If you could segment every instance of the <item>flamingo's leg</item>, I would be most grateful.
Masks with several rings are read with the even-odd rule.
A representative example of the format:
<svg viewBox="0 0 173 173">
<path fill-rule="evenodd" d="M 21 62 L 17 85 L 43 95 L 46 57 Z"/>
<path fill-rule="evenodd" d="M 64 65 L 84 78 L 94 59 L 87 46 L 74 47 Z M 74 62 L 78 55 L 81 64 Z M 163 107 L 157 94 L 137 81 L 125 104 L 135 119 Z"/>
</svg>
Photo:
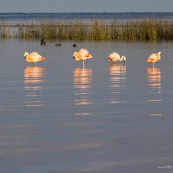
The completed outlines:
<svg viewBox="0 0 173 173">
<path fill-rule="evenodd" d="M 84 60 L 83 61 L 83 69 L 85 67 Z"/>
</svg>

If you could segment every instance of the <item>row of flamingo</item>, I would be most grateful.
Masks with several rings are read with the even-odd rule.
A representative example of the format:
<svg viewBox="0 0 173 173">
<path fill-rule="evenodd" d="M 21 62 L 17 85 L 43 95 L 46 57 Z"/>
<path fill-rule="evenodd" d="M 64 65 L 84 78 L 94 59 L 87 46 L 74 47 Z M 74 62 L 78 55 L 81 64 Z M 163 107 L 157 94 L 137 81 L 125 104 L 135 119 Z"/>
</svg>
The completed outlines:
<svg viewBox="0 0 173 173">
<path fill-rule="evenodd" d="M 73 54 L 73 58 L 77 61 L 83 61 L 83 69 L 84 67 L 84 61 L 88 59 L 93 58 L 92 54 L 86 49 L 83 48 L 78 51 L 80 52 L 74 52 Z M 40 61 L 46 61 L 46 59 L 42 56 L 36 52 L 33 52 L 29 54 L 30 53 L 26 52 L 25 51 L 24 56 L 27 62 L 33 62 L 35 65 L 36 67 L 36 63 Z M 114 52 L 112 53 L 111 53 L 107 59 L 108 61 L 115 62 L 120 61 L 124 61 L 125 64 L 126 61 L 126 57 L 124 56 L 119 57 L 121 56 L 118 53 Z M 159 53 L 152 53 L 148 58 L 146 62 L 152 62 L 153 64 L 153 68 L 155 63 L 155 62 L 159 61 L 161 58 L 161 52 L 157 52 Z"/>
</svg>

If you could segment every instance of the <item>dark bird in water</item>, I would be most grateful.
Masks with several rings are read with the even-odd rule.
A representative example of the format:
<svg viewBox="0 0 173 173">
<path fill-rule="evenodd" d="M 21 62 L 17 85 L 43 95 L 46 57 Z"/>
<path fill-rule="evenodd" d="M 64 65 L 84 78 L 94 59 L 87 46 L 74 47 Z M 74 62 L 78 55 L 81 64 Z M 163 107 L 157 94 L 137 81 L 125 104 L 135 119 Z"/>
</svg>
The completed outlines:
<svg viewBox="0 0 173 173">
<path fill-rule="evenodd" d="M 58 43 L 54 45 L 58 47 L 59 46 L 60 48 L 61 44 L 59 43 Z"/>
<path fill-rule="evenodd" d="M 77 47 L 77 45 L 75 44 L 73 44 L 73 47 Z"/>
<path fill-rule="evenodd" d="M 41 45 L 46 45 L 46 44 L 43 38 L 42 37 L 40 44 Z"/>
</svg>

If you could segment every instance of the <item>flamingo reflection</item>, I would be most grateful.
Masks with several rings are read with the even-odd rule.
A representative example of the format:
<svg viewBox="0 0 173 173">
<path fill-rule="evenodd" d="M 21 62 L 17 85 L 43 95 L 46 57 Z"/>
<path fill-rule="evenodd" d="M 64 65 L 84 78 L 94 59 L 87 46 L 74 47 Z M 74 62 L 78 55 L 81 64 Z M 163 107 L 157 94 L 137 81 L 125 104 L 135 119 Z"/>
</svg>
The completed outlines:
<svg viewBox="0 0 173 173">
<path fill-rule="evenodd" d="M 120 98 L 117 100 L 114 94 L 121 93 L 123 88 L 127 87 L 126 86 L 125 81 L 126 83 L 126 65 L 122 64 L 110 64 L 109 66 L 110 82 L 110 91 L 112 99 L 111 97 L 110 102 L 112 104 L 122 103 L 127 101 L 125 101 L 120 99 Z"/>
<path fill-rule="evenodd" d="M 148 102 L 152 103 L 150 102 L 160 102 L 163 100 L 161 99 L 159 94 L 161 93 L 161 70 L 158 68 L 148 68 L 146 69 L 147 75 L 147 80 L 149 88 L 150 93 L 148 101 Z M 162 116 L 162 113 L 158 112 L 153 111 L 155 112 L 149 112 L 148 116 Z M 157 94 L 156 95 L 154 94 L 150 94 L 152 93 L 153 93 L 153 92 Z M 157 111 L 157 109 L 155 110 Z"/>
<path fill-rule="evenodd" d="M 43 67 L 26 67 L 24 71 L 24 79 L 26 94 L 27 101 L 26 102 L 26 106 L 41 106 L 43 105 L 41 100 L 40 97 L 42 96 L 41 92 L 42 94 L 43 85 L 41 84 L 45 82 L 44 76 L 45 78 L 45 68 Z"/>
<path fill-rule="evenodd" d="M 148 87 L 149 85 L 150 89 L 155 89 L 150 91 L 153 92 L 153 91 L 157 93 L 161 93 L 161 72 L 159 68 L 147 68 L 147 75 Z M 151 98 L 147 101 L 152 102 L 159 102 L 162 100 L 159 98 L 152 98 L 151 100 Z"/>
<path fill-rule="evenodd" d="M 88 98 L 89 92 L 90 94 L 89 90 L 92 86 L 92 71 L 91 69 L 77 68 L 76 69 L 75 68 L 73 72 L 74 78 L 74 82 L 75 94 L 78 98 L 74 100 L 74 104 L 77 105 L 87 105 L 92 104 L 91 100 L 89 99 Z"/>
<path fill-rule="evenodd" d="M 118 64 L 110 64 L 109 66 L 110 82 L 110 88 L 116 88 L 125 87 L 126 73 L 126 65 Z"/>
<path fill-rule="evenodd" d="M 147 71 L 148 86 L 151 86 L 149 87 L 160 89 L 161 87 L 161 72 L 159 68 L 147 68 L 146 72 Z"/>
</svg>

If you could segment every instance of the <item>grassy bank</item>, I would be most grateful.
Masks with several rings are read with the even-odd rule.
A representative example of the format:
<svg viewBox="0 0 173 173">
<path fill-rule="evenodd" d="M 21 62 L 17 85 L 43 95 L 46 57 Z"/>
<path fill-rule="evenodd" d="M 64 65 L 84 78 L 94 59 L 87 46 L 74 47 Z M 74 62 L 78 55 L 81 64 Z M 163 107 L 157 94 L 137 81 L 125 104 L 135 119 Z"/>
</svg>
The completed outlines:
<svg viewBox="0 0 173 173">
<path fill-rule="evenodd" d="M 68 21 L 58 21 L 52 22 L 54 21 L 33 22 L 26 24 L 26 23 L 13 26 L 8 26 L 4 24 L 0 24 L 0 39 L 8 38 L 31 39 L 40 39 L 44 37 L 46 39 L 70 40 L 132 40 L 136 41 L 138 40 L 142 41 L 153 40 L 173 40 L 173 21 L 159 20 L 161 21 L 149 19 L 144 19 L 142 20 L 138 20 L 116 21 L 109 21 L 94 20 L 88 23 L 83 21 L 76 20 Z"/>
</svg>

